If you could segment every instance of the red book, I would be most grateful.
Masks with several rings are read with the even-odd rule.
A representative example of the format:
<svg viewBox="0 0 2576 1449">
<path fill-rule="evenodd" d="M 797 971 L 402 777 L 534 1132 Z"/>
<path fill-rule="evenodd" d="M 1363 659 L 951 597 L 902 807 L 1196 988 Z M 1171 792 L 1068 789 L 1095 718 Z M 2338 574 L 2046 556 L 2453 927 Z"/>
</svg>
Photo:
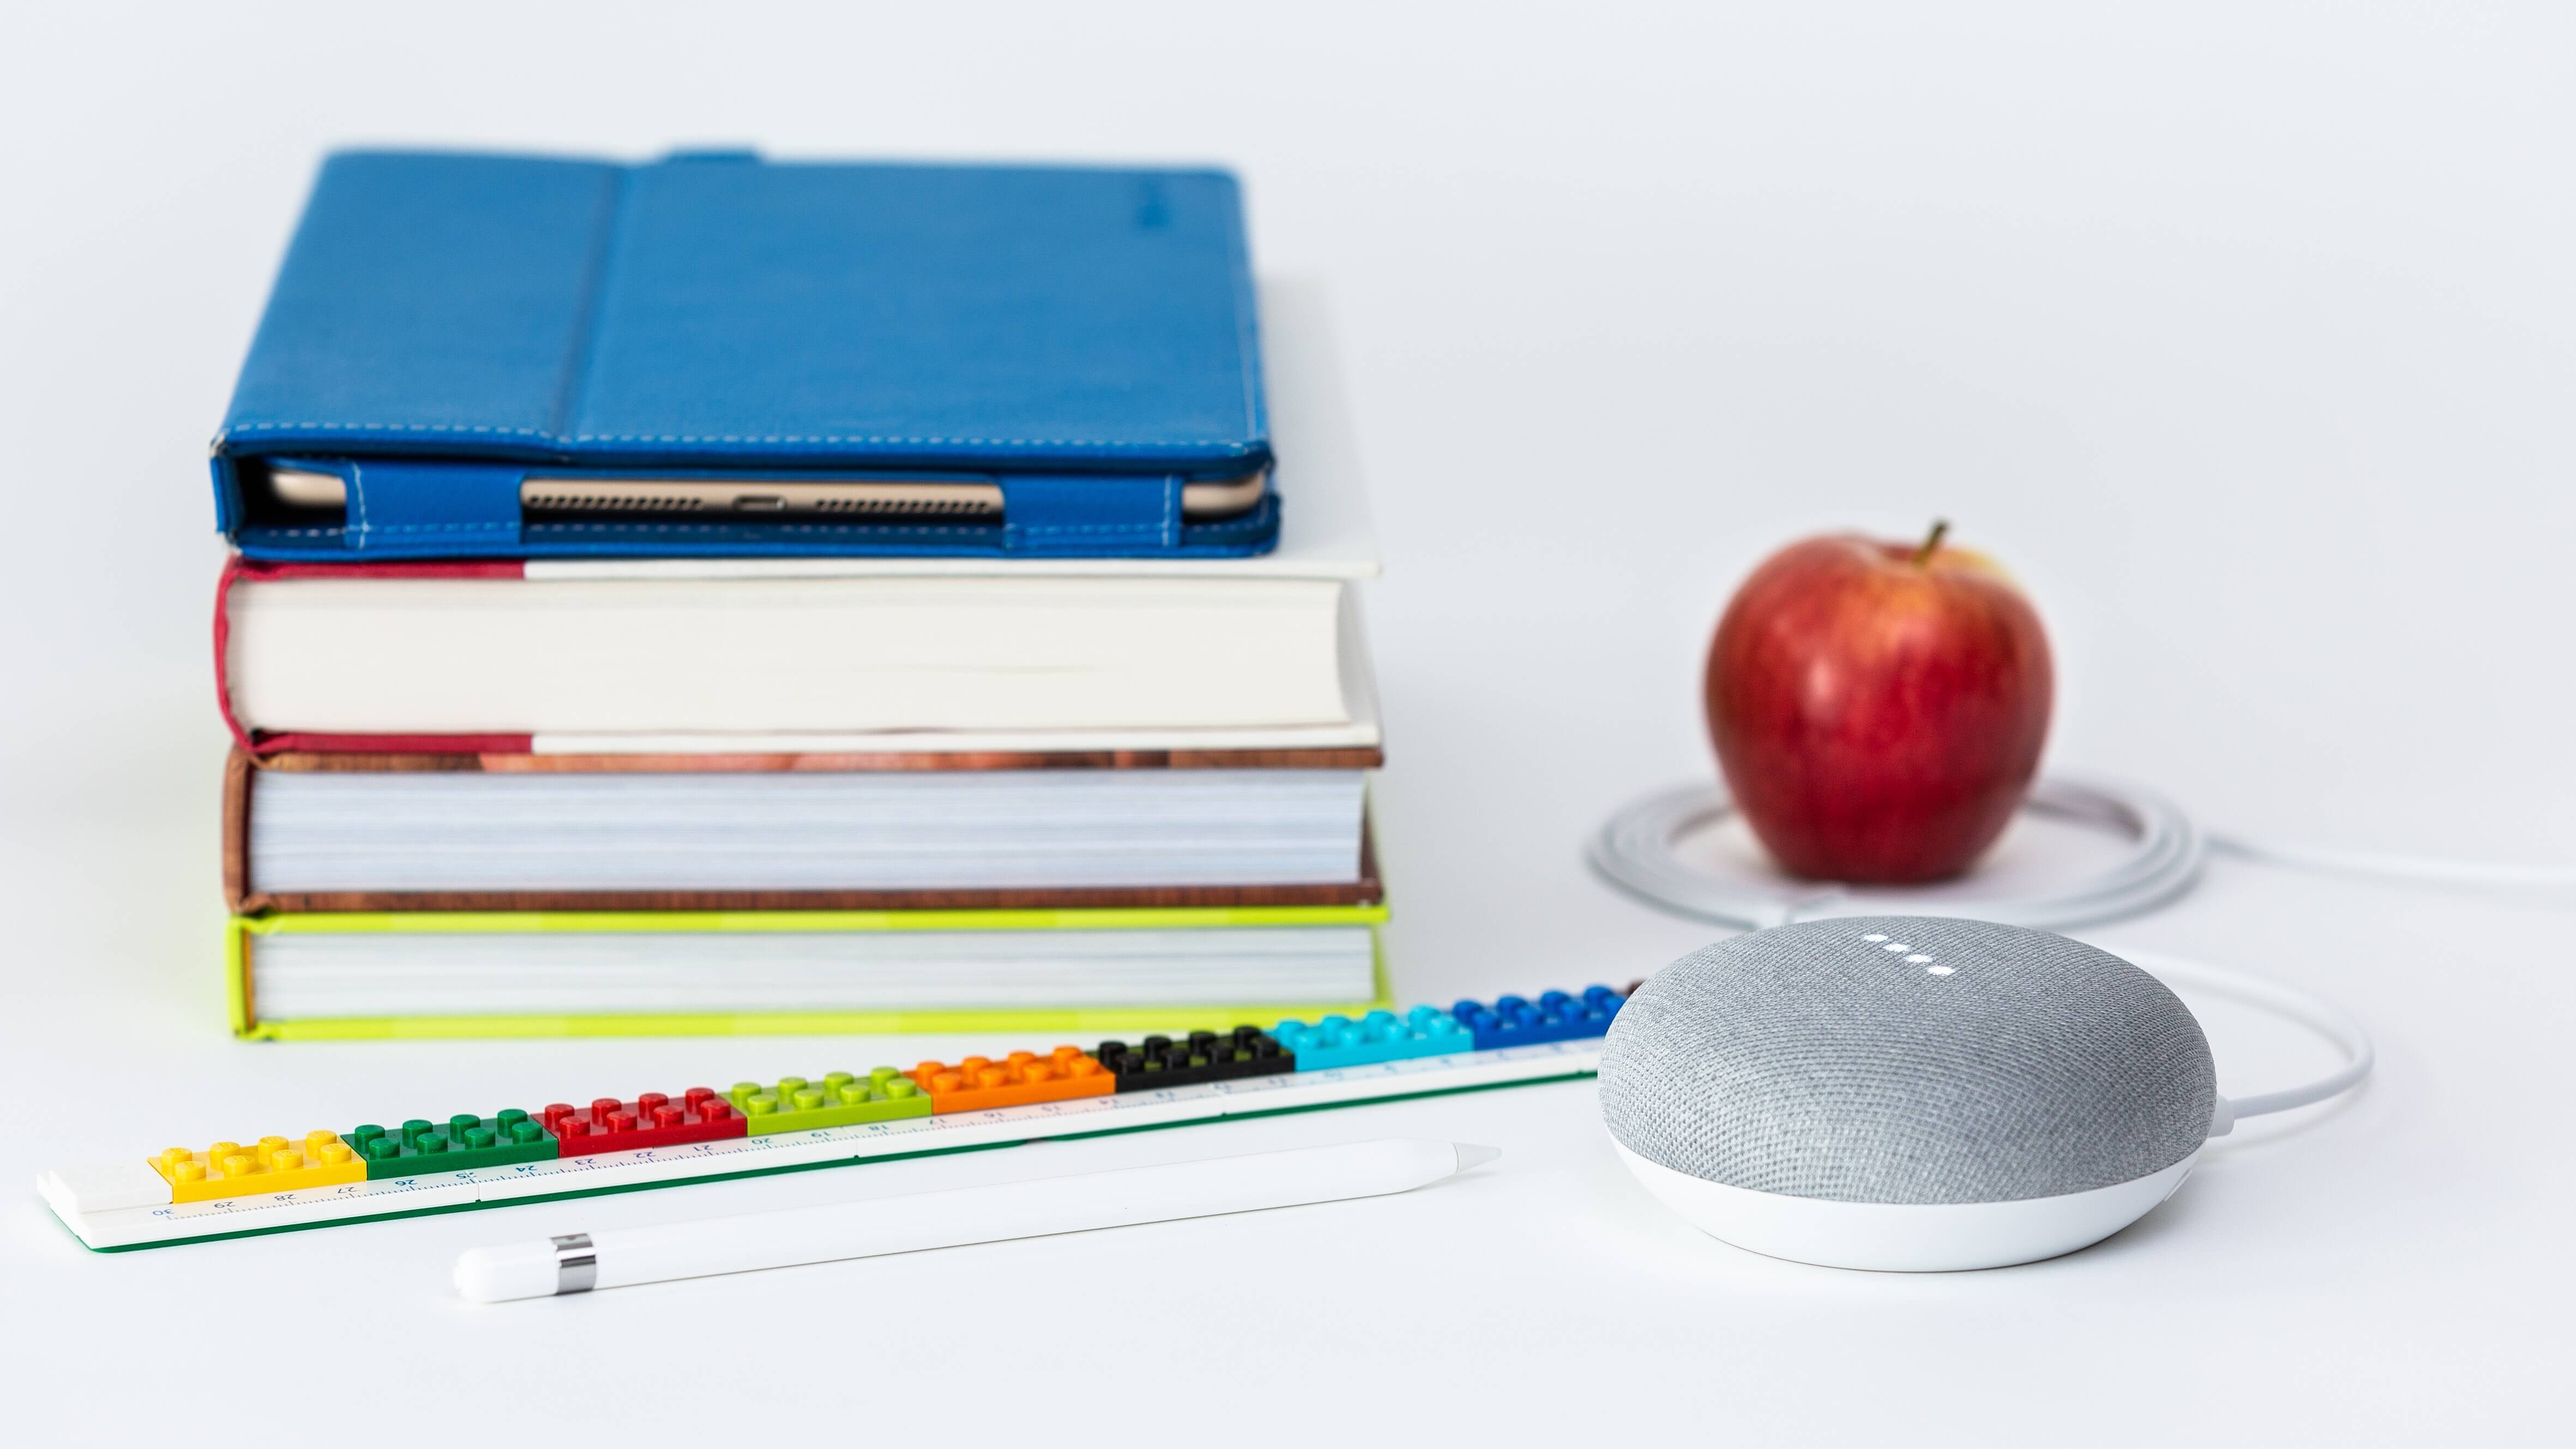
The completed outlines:
<svg viewBox="0 0 2576 1449">
<path fill-rule="evenodd" d="M 1376 748 L 1379 730 L 1347 563 L 1292 573 L 1282 561 L 1237 561 L 1238 571 L 1063 572 L 1087 560 L 970 570 L 951 560 L 618 560 L 300 565 L 233 560 L 220 579 L 213 626 L 219 704 L 238 741 L 251 752 L 334 751 L 459 754 L 977 753 Z"/>
</svg>

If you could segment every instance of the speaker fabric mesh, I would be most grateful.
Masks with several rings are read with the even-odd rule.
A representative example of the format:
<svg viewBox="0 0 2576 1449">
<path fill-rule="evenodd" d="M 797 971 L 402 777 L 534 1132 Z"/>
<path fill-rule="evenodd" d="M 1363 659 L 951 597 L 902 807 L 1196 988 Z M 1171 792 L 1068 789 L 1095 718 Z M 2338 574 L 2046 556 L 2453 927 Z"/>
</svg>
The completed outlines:
<svg viewBox="0 0 2576 1449">
<path fill-rule="evenodd" d="M 2214 1063 L 2200 1026 L 2173 993 L 2146 972 L 2101 950 L 2045 932 L 1951 918 L 1859 917 L 1790 925 L 1736 937 L 1686 956 L 1644 983 L 1616 1017 L 1605 1042 L 1598 1085 L 1605 1122 L 1617 1142 L 1674 1171 L 1743 1189 L 1844 1202 L 1942 1205 L 2009 1201 L 2087 1191 L 2141 1178 L 2182 1161 L 2204 1142 L 2215 1101 Z"/>
</svg>

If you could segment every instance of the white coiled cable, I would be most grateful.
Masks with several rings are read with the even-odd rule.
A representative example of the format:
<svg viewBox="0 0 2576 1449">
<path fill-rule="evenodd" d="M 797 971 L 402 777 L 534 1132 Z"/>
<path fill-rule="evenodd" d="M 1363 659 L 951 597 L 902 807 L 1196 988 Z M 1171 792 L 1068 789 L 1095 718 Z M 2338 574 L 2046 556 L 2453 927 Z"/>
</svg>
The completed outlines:
<svg viewBox="0 0 2576 1449">
<path fill-rule="evenodd" d="M 2132 847 L 2119 861 L 2085 881 L 2047 893 L 1906 904 L 1902 913 L 1970 918 L 2040 929 L 2058 929 L 2131 917 L 2189 891 L 2201 872 L 2207 848 L 2198 826 L 2174 805 L 2149 791 L 2101 780 L 2049 775 L 2033 784 L 2022 807 L 2031 814 L 2110 829 L 2128 836 Z M 1790 895 L 1711 876 L 1684 863 L 1677 848 L 1683 839 L 1721 822 L 1735 810 L 1723 788 L 1703 782 L 1659 791 L 1623 807 L 1602 826 L 1588 849 L 1590 862 L 1608 881 L 1663 909 L 1715 923 L 1757 929 L 1804 920 L 1889 911 L 1886 899 L 1862 899 L 1851 887 L 1824 883 Z"/>
</svg>

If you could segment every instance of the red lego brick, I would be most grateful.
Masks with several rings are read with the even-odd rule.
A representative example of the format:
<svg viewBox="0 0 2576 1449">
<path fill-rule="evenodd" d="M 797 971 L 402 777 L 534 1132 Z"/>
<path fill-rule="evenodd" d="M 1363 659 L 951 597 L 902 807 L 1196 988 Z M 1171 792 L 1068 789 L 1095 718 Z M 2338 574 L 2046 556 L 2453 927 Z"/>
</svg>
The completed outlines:
<svg viewBox="0 0 2576 1449">
<path fill-rule="evenodd" d="M 542 1125 L 559 1140 L 563 1157 L 630 1150 L 747 1136 L 747 1121 L 726 1098 L 706 1087 L 692 1087 L 676 1102 L 662 1093 L 645 1093 L 631 1103 L 602 1097 L 583 1109 L 560 1103 L 547 1106 L 541 1116 Z"/>
</svg>

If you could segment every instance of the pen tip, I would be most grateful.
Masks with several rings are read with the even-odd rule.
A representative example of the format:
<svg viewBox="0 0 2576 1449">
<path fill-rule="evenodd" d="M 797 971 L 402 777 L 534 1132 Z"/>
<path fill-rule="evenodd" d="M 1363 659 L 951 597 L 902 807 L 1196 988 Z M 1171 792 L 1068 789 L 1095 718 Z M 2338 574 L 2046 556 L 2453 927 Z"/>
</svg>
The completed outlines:
<svg viewBox="0 0 2576 1449">
<path fill-rule="evenodd" d="M 1463 1172 L 1499 1158 L 1503 1153 L 1499 1147 L 1459 1143 L 1452 1143 L 1457 1159 L 1457 1171 Z"/>
</svg>

